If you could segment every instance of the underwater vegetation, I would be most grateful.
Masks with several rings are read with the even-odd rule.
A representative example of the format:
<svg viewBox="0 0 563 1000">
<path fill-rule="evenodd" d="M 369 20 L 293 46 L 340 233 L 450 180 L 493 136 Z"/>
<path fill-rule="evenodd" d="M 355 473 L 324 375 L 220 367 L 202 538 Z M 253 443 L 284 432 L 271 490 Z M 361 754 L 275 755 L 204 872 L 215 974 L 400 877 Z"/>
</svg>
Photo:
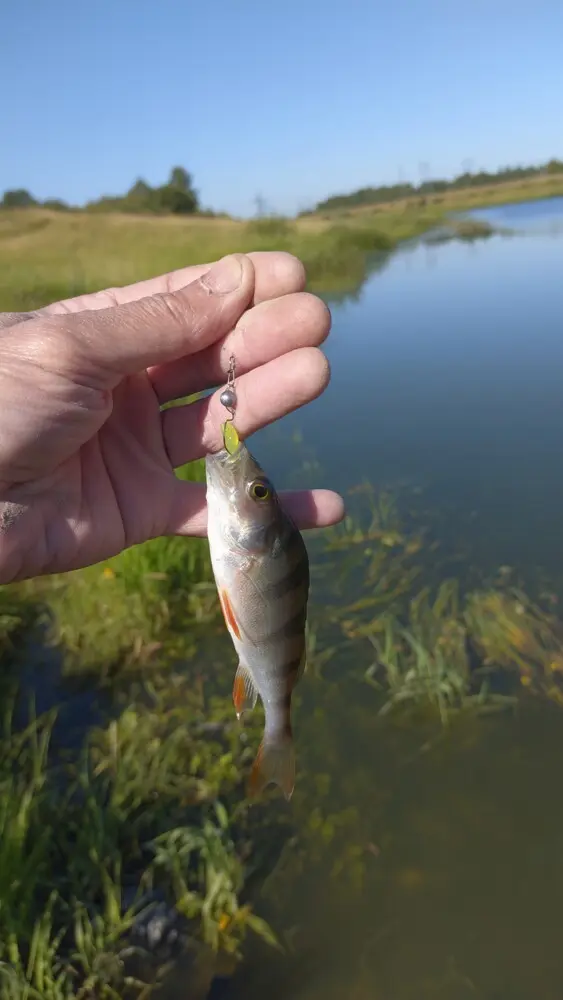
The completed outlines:
<svg viewBox="0 0 563 1000">
<path fill-rule="evenodd" d="M 429 581 L 437 545 L 420 525 L 405 526 L 393 497 L 364 487 L 350 497 L 352 512 L 340 526 L 309 536 L 313 599 L 309 617 L 307 674 L 295 701 L 300 739 L 298 778 L 290 810 L 272 788 L 253 806 L 246 798 L 246 781 L 262 732 L 260 709 L 240 728 L 232 704 L 233 653 L 222 620 L 205 540 L 155 539 L 94 567 L 65 575 L 0 589 L 1 724 L 0 729 L 0 968 L 3 996 L 10 998 L 149 997 L 181 967 L 186 996 L 204 996 L 218 970 L 234 971 L 251 936 L 278 950 L 288 945 L 260 914 L 264 886 L 282 899 L 295 879 L 306 879 L 319 867 L 354 890 L 362 886 L 372 846 L 361 804 L 374 794 L 371 776 L 359 766 L 342 769 L 341 750 L 387 726 L 390 738 L 404 726 L 450 728 L 462 714 L 504 710 L 523 698 L 542 698 L 563 705 L 563 624 L 554 613 L 555 599 L 536 603 L 502 571 L 495 586 L 467 591 L 454 578 Z M 181 474 L 203 476 L 201 462 Z M 298 831 L 291 816 L 302 816 Z"/>
</svg>

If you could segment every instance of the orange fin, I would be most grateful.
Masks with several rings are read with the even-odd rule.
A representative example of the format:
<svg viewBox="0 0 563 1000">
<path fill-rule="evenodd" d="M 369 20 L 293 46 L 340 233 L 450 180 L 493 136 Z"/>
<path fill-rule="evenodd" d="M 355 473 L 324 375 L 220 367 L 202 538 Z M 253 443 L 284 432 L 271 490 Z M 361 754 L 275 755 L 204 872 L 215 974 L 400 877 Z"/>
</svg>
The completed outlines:
<svg viewBox="0 0 563 1000">
<path fill-rule="evenodd" d="M 265 737 L 259 748 L 251 773 L 249 781 L 249 792 L 253 797 L 271 783 L 279 785 L 288 801 L 292 797 L 295 781 L 295 756 L 292 736 L 288 734 L 280 739 L 269 741 Z"/>
<path fill-rule="evenodd" d="M 246 711 L 250 711 L 255 707 L 257 699 L 257 691 L 253 679 L 249 670 L 244 664 L 239 663 L 235 676 L 233 687 L 233 701 L 238 718 Z"/>
<path fill-rule="evenodd" d="M 224 590 L 219 591 L 219 597 L 225 621 L 227 626 L 238 639 L 242 638 L 239 627 L 227 591 L 223 589 Z"/>
</svg>

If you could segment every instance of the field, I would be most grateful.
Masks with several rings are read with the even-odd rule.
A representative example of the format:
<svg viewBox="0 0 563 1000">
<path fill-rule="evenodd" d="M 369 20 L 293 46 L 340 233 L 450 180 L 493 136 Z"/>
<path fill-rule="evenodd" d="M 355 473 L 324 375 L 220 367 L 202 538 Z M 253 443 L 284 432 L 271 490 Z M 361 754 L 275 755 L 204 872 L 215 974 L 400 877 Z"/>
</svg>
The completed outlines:
<svg viewBox="0 0 563 1000">
<path fill-rule="evenodd" d="M 370 250 L 390 250 L 394 244 L 390 237 L 369 226 L 354 227 L 328 224 L 320 220 L 293 222 L 275 219 L 264 219 L 249 223 L 221 219 L 129 216 L 113 214 L 59 213 L 43 210 L 25 209 L 0 212 L 0 309 L 24 309 L 85 291 L 125 284 L 194 263 L 209 261 L 231 252 L 273 248 L 288 250 L 300 256 L 307 266 L 311 286 L 318 289 L 361 281 L 364 273 L 366 252 Z"/>
</svg>

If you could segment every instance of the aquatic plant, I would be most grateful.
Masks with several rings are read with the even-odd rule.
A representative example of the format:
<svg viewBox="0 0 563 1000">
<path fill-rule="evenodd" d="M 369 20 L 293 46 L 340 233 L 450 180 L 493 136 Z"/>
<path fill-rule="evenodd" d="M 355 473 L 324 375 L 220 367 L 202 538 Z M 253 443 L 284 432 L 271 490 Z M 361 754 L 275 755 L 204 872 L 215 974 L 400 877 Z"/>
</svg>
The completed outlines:
<svg viewBox="0 0 563 1000">
<path fill-rule="evenodd" d="M 127 709 L 105 727 L 92 731 L 79 757 L 66 762 L 49 751 L 55 712 L 33 721 L 21 732 L 13 728 L 11 711 L 5 713 L 0 741 L 0 967 L 5 996 L 57 999 L 88 996 L 119 997 L 124 986 L 143 985 L 145 991 L 166 973 L 170 961 L 189 945 L 237 956 L 249 929 L 275 946 L 273 931 L 239 897 L 245 881 L 240 844 L 245 832 L 244 813 L 237 818 L 238 833 L 222 800 L 241 779 L 240 762 L 233 740 L 221 732 L 208 742 L 195 734 L 193 710 L 185 706 L 182 718 L 171 719 L 172 710 Z M 172 931 L 155 955 L 149 938 L 159 936 L 150 923 L 150 910 L 161 907 Z M 150 979 L 140 984 L 139 957 Z"/>
<path fill-rule="evenodd" d="M 542 608 L 520 589 L 507 586 L 496 590 L 479 591 L 469 595 L 464 613 L 468 628 L 485 664 L 489 669 L 508 670 L 517 676 L 521 685 L 532 693 L 544 695 L 563 706 L 563 622 L 553 613 Z"/>
</svg>

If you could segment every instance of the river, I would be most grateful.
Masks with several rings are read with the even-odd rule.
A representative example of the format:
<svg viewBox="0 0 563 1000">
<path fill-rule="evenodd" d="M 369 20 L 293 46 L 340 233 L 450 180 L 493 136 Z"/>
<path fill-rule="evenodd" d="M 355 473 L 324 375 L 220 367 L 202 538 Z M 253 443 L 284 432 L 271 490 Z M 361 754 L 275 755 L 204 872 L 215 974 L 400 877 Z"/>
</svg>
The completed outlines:
<svg viewBox="0 0 563 1000">
<path fill-rule="evenodd" d="M 306 678 L 296 724 L 299 766 L 307 796 L 293 799 L 296 843 L 317 820 L 316 770 L 328 775 L 330 813 L 339 818 L 329 863 L 298 857 L 291 844 L 263 893 L 260 908 L 281 933 L 289 952 L 282 956 L 256 945 L 231 983 L 216 992 L 229 998 L 284 1000 L 533 1000 L 560 1000 L 563 989 L 563 958 L 560 929 L 563 902 L 562 799 L 563 715 L 560 708 L 542 700 L 521 711 L 469 717 L 442 734 L 425 726 L 379 725 L 371 715 L 367 687 L 346 681 L 345 666 L 322 703 L 324 724 L 331 736 L 331 759 L 322 761 L 326 746 L 316 742 L 314 686 Z M 563 536 L 563 198 L 474 213 L 513 232 L 471 242 L 419 243 L 394 254 L 350 299 L 332 304 L 333 330 L 325 348 L 332 367 L 332 385 L 319 401 L 255 437 L 255 450 L 281 485 L 312 484 L 347 490 L 363 479 L 396 491 L 430 521 L 445 558 L 457 559 L 460 570 L 487 576 L 503 565 L 512 566 L 532 590 L 546 577 L 561 594 Z M 308 471 L 297 467 L 292 435 L 298 427 L 318 464 Z M 345 855 L 352 874 L 343 880 L 334 866 Z"/>
<path fill-rule="evenodd" d="M 365 477 L 379 487 L 411 487 L 440 520 L 440 536 L 443 544 L 460 545 L 483 571 L 507 564 L 531 574 L 538 565 L 559 576 L 563 549 L 563 288 L 563 197 L 549 200 L 488 209 L 474 214 L 496 225 L 515 228 L 519 235 L 499 235 L 469 243 L 455 241 L 437 245 L 417 244 L 395 255 L 364 284 L 355 301 L 332 306 L 333 328 L 325 348 L 333 372 L 330 387 L 319 400 L 255 437 L 257 453 L 271 464 L 269 444 L 275 440 L 274 470 L 281 481 L 310 485 L 311 477 L 294 471 L 295 453 L 290 432 L 299 427 L 321 468 L 313 484 L 347 490 Z"/>
</svg>

